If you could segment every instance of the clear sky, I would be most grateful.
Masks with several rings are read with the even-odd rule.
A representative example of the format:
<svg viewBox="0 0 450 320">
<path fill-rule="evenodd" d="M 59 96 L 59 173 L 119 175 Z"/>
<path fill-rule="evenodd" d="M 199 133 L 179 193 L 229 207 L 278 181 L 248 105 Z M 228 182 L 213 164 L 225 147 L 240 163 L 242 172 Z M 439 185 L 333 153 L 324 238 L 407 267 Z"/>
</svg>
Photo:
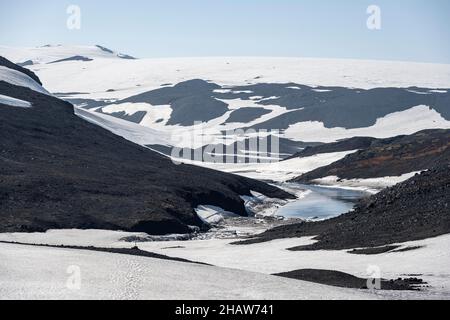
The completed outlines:
<svg viewBox="0 0 450 320">
<path fill-rule="evenodd" d="M 0 45 L 21 46 L 36 46 L 46 44 L 98 44 L 139 57 L 210 56 L 292 56 L 396 60 L 450 63 L 450 0 L 130 0 L 126 1 L 106 0 L 0 0 Z M 70 30 L 65 26 L 69 15 L 65 12 L 70 4 L 78 5 L 81 10 L 81 30 Z M 366 23 L 369 16 L 366 12 L 368 5 L 378 5 L 381 10 L 381 30 L 368 30 Z"/>
</svg>

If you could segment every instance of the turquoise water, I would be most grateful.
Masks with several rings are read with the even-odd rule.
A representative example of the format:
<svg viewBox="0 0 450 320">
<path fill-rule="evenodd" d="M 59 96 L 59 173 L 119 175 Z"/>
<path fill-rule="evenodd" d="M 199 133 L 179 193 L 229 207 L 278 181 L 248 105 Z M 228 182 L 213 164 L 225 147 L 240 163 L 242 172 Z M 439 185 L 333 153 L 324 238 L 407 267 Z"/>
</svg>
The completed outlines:
<svg viewBox="0 0 450 320">
<path fill-rule="evenodd" d="M 306 185 L 297 185 L 296 187 L 310 191 L 305 197 L 280 208 L 276 215 L 287 217 L 293 217 L 311 220 L 323 220 L 332 218 L 351 211 L 358 200 L 368 195 L 366 192 L 353 190 Z"/>
</svg>

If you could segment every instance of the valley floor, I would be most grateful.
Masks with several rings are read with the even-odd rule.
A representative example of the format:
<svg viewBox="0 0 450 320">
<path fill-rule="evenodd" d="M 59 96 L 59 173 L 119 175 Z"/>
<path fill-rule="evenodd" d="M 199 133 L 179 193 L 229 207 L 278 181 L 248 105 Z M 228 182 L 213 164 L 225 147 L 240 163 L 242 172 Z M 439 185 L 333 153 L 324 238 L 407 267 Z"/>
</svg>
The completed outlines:
<svg viewBox="0 0 450 320">
<path fill-rule="evenodd" d="M 267 242 L 244 245 L 232 244 L 237 240 L 263 232 L 269 228 L 289 222 L 277 219 L 272 207 L 286 206 L 286 202 L 280 204 L 269 199 L 263 199 L 263 207 L 270 215 L 265 218 L 226 217 L 223 224 L 211 232 L 191 239 L 181 236 L 151 238 L 146 234 L 93 230 L 51 230 L 45 233 L 0 233 L 0 299 L 245 299 L 450 299 L 450 251 L 450 235 L 425 240 L 399 244 L 397 250 L 374 255 L 358 255 L 344 251 L 292 251 L 288 248 L 314 243 L 311 238 L 299 238 L 277 239 Z M 338 271 L 364 279 L 372 278 L 374 269 L 382 279 L 419 278 L 426 282 L 419 291 L 401 291 L 350 289 L 279 277 L 273 275 L 306 269 Z M 338 153 L 291 160 L 281 164 L 270 164 L 257 168 L 234 167 L 219 169 L 263 180 L 276 180 L 278 185 L 302 198 L 308 193 L 302 187 L 284 183 L 290 176 L 299 174 L 294 168 L 304 168 L 310 163 L 333 161 L 346 155 Z M 388 177 L 379 179 L 376 184 L 368 185 L 367 180 L 355 181 L 351 184 L 330 180 L 330 184 L 340 187 L 376 192 L 382 187 L 408 178 L 407 176 L 394 179 Z M 136 246 L 145 252 L 202 263 L 206 265 L 116 253 L 92 251 L 92 247 L 99 248 L 132 248 Z M 78 271 L 80 276 L 80 287 L 75 289 L 68 287 Z M 43 247 L 35 245 L 72 246 L 79 248 Z M 210 214 L 214 208 L 204 207 L 205 213 Z"/>
<path fill-rule="evenodd" d="M 299 220 L 279 220 L 270 216 L 274 208 L 262 208 L 268 211 L 270 217 L 258 218 L 226 217 L 219 226 L 211 231 L 188 240 L 185 236 L 151 237 L 145 234 L 95 230 L 51 230 L 45 233 L 0 233 L 0 299 L 233 299 L 450 299 L 450 251 L 450 235 L 430 239 L 399 244 L 396 250 L 373 255 L 358 255 L 345 250 L 327 251 L 292 251 L 288 248 L 314 243 L 311 238 L 291 238 L 246 245 L 233 245 L 236 240 L 255 235 L 280 224 L 293 223 Z M 350 289 L 279 277 L 273 275 L 306 269 L 338 271 L 364 279 L 372 278 L 374 270 L 383 279 L 420 278 L 427 284 L 420 286 L 421 291 L 401 291 Z M 256 178 L 262 179 L 276 176 L 283 178 L 277 184 L 299 195 L 300 201 L 306 192 L 302 188 L 280 182 L 286 180 L 290 167 L 269 165 L 258 172 L 250 170 Z M 179 258 L 199 263 L 190 263 L 117 253 L 92 251 L 92 247 L 99 248 L 132 248 L 136 246 L 143 251 L 173 258 Z M 349 188 L 375 192 L 382 185 L 374 184 L 369 187 L 365 181 L 356 181 L 351 185 L 339 185 Z M 68 287 L 77 271 L 80 276 L 80 288 Z M 376 182 L 389 185 L 398 182 L 385 177 Z M 278 207 L 286 204 L 271 203 L 271 199 L 265 199 L 269 206 Z M 43 247 L 38 245 L 67 246 L 78 248 L 56 247 Z M 206 213 L 211 213 L 213 209 L 205 207 Z M 238 174 L 247 175 L 238 169 Z M 299 159 L 307 163 L 310 159 Z"/>
</svg>

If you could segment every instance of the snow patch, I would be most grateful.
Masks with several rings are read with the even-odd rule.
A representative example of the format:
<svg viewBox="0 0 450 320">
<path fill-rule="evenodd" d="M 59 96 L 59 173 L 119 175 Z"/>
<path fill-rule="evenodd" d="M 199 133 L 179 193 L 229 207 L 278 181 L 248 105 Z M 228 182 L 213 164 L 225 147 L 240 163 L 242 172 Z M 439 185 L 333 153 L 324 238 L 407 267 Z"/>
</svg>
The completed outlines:
<svg viewBox="0 0 450 320">
<path fill-rule="evenodd" d="M 378 138 L 387 138 L 400 135 L 409 135 L 425 129 L 450 129 L 450 121 L 445 120 L 438 112 L 425 105 L 421 105 L 412 108 L 405 111 L 393 113 L 377 120 L 375 125 L 364 128 L 348 129 L 336 127 L 337 128 L 326 128 L 322 122 L 303 122 L 292 125 L 285 131 L 285 137 L 297 141 L 308 141 L 313 137 L 314 141 L 328 143 L 348 138 L 359 136 L 366 136 Z"/>
<path fill-rule="evenodd" d="M 2 95 L 0 95 L 0 104 L 2 104 L 14 107 L 27 108 L 31 108 L 31 103 L 29 102 L 13 98 L 8 96 Z"/>
<path fill-rule="evenodd" d="M 229 212 L 219 207 L 208 205 L 199 205 L 195 210 L 196 213 L 203 222 L 210 225 L 214 225 L 218 224 L 223 221 L 225 217 L 236 217 L 237 215 L 231 212 Z"/>
<path fill-rule="evenodd" d="M 87 110 L 76 107 L 75 110 L 76 115 L 85 120 L 101 127 L 113 133 L 137 144 L 144 145 L 153 145 L 157 144 L 161 145 L 170 146 L 170 135 L 135 123 L 116 118 L 110 115 L 98 113 L 91 110 Z"/>
<path fill-rule="evenodd" d="M 408 92 L 417 94 L 422 95 L 428 95 L 432 93 L 430 92 L 417 91 L 415 90 L 407 89 L 406 91 Z"/>
<path fill-rule="evenodd" d="M 330 92 L 333 90 L 325 89 L 311 89 L 314 91 L 320 93 Z"/>
<path fill-rule="evenodd" d="M 362 190 L 372 193 L 376 193 L 380 191 L 385 188 L 393 186 L 397 184 L 405 181 L 413 177 L 417 174 L 420 174 L 420 171 L 416 172 L 413 172 L 401 175 L 402 176 L 393 176 L 376 178 L 362 179 L 352 179 L 348 180 L 344 179 L 341 179 L 336 176 L 330 176 L 313 180 L 312 182 L 321 185 L 329 186 L 334 187 L 342 187 L 355 189 Z"/>
<path fill-rule="evenodd" d="M 233 94 L 252 94 L 253 92 L 254 91 L 246 90 L 237 91 L 239 90 L 235 91 L 232 91 Z"/>
<path fill-rule="evenodd" d="M 157 129 L 163 130 L 166 124 L 169 120 L 172 113 L 172 109 L 169 105 L 153 106 L 147 103 L 124 103 L 120 104 L 113 104 L 102 107 L 102 112 L 110 114 L 112 113 L 123 112 L 127 115 L 132 115 L 138 112 L 144 111 L 146 114 L 140 123 L 140 125 Z"/>
<path fill-rule="evenodd" d="M 216 89 L 212 91 L 215 93 L 226 94 L 232 92 L 232 90 L 230 89 Z"/>
<path fill-rule="evenodd" d="M 0 66 L 0 81 L 4 81 L 13 85 L 30 88 L 31 90 L 42 93 L 48 95 L 49 93 L 40 85 L 24 73 L 11 69 L 6 67 Z"/>
<path fill-rule="evenodd" d="M 132 57 L 118 53 L 101 46 L 85 46 L 51 45 L 36 47 L 23 47 L 25 48 L 0 46 L 0 55 L 6 57 L 7 59 L 16 63 L 31 60 L 34 65 L 45 64 L 55 61 L 65 59 L 76 56 L 82 56 L 90 58 L 105 59 L 111 59 L 120 60 Z"/>
</svg>

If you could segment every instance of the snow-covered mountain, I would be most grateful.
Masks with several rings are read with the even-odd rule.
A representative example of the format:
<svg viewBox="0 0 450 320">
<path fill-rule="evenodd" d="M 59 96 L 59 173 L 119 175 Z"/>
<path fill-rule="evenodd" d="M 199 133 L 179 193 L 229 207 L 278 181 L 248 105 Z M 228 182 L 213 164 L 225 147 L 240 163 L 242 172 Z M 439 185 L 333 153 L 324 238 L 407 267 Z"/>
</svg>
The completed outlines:
<svg viewBox="0 0 450 320">
<path fill-rule="evenodd" d="M 0 53 L 16 62 L 32 61 L 40 63 L 27 66 L 37 73 L 52 93 L 77 105 L 78 114 L 134 142 L 167 152 L 173 147 L 201 148 L 207 145 L 228 145 L 236 141 L 248 139 L 251 135 L 223 136 L 224 131 L 239 129 L 280 130 L 281 144 L 279 157 L 283 158 L 307 145 L 331 142 L 356 136 L 367 136 L 385 138 L 403 134 L 411 134 L 424 129 L 450 128 L 450 65 L 417 63 L 296 58 L 187 58 L 129 60 L 101 46 L 88 47 L 58 46 L 26 49 L 0 48 Z"/>
<path fill-rule="evenodd" d="M 71 61 L 86 62 L 96 59 L 135 59 L 134 57 L 111 50 L 101 45 L 87 46 L 74 46 L 52 45 L 43 45 L 45 46 L 37 47 L 19 48 L 0 46 L 1 55 L 9 60 L 14 62 L 19 65 L 29 67 L 33 65 L 40 65 Z"/>
<path fill-rule="evenodd" d="M 382 139 L 411 134 L 428 129 L 450 129 L 450 66 L 437 64 L 370 61 L 290 58 L 223 58 L 123 59 L 113 51 L 100 46 L 83 47 L 73 46 L 45 46 L 38 48 L 0 48 L 0 53 L 10 57 L 15 61 L 34 60 L 42 63 L 26 66 L 40 76 L 51 94 L 74 104 L 78 116 L 129 140 L 167 155 L 173 155 L 173 148 L 184 148 L 183 153 L 177 151 L 176 156 L 215 155 L 214 160 L 228 160 L 227 164 L 202 163 L 186 159 L 182 161 L 260 179 L 284 181 L 339 160 L 359 148 L 325 155 L 294 159 L 278 164 L 241 165 L 237 162 L 278 160 L 286 158 L 308 147 L 355 137 L 370 137 Z M 269 142 L 274 136 L 279 139 L 279 148 L 266 154 L 245 150 L 251 143 L 249 139 L 256 136 L 263 137 Z M 84 57 L 88 59 L 68 59 L 68 57 Z M 230 155 L 235 163 L 229 164 Z"/>
</svg>

